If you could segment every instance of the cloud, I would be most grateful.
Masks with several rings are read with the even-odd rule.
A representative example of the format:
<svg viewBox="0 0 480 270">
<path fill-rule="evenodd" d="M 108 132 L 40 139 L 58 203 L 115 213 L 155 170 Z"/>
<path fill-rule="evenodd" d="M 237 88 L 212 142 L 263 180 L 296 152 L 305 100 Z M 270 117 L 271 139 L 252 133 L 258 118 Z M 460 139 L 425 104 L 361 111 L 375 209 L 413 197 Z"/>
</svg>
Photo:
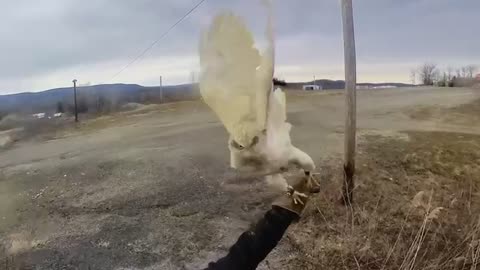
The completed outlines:
<svg viewBox="0 0 480 270">
<path fill-rule="evenodd" d="M 36 2 L 24 0 L 2 2 L 2 15 L 0 19 L 0 34 L 2 38 L 0 45 L 0 93 L 39 90 L 68 85 L 74 77 L 84 82 L 99 83 L 108 80 L 118 71 L 155 40 L 172 24 L 199 0 L 102 0 L 96 1 L 62 0 L 47 0 Z M 360 81 L 383 81 L 387 80 L 408 81 L 409 69 L 425 60 L 447 65 L 480 64 L 480 37 L 476 35 L 477 13 L 480 8 L 479 0 L 409 0 L 405 1 L 383 0 L 366 0 L 354 3 L 357 49 Z M 277 44 L 277 75 L 289 80 L 305 80 L 313 77 L 342 79 L 343 75 L 343 44 L 339 1 L 321 0 L 275 0 L 275 13 Z M 188 82 L 190 71 L 198 69 L 196 50 L 201 29 L 206 27 L 214 15 L 221 10 L 232 10 L 246 19 L 260 42 L 264 31 L 265 13 L 258 0 L 240 0 L 230 1 L 208 0 L 204 4 L 161 41 L 139 61 L 117 76 L 114 82 L 125 82 L 155 85 L 161 73 L 168 84 Z"/>
</svg>

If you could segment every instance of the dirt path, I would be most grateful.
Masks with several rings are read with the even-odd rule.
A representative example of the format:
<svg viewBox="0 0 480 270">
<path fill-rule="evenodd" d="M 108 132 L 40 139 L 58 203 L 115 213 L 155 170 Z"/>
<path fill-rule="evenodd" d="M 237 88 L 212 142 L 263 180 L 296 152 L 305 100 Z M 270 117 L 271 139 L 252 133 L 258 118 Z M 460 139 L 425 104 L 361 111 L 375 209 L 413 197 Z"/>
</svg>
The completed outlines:
<svg viewBox="0 0 480 270">
<path fill-rule="evenodd" d="M 45 142 L 24 142 L 0 154 L 0 240 L 4 248 L 0 250 L 0 263 L 27 267 L 32 265 L 45 269 L 194 269 L 223 254 L 240 233 L 268 207 L 274 195 L 266 192 L 261 181 L 240 181 L 238 175 L 228 168 L 227 135 L 210 111 L 200 102 L 184 102 L 153 107 L 146 111 L 132 112 L 96 120 L 84 124 L 76 130 L 59 133 L 57 139 Z M 435 119 L 415 119 L 408 113 L 421 107 L 451 107 L 470 102 L 479 97 L 478 91 L 467 89 L 396 89 L 392 90 L 360 91 L 358 95 L 358 122 L 360 135 L 385 134 L 395 135 L 402 130 L 428 130 L 459 131 L 480 134 L 480 127 Z M 294 143 L 309 153 L 319 163 L 341 154 L 343 141 L 343 97 L 341 92 L 315 93 L 300 92 L 289 95 L 289 118 L 294 126 L 292 134 Z"/>
</svg>

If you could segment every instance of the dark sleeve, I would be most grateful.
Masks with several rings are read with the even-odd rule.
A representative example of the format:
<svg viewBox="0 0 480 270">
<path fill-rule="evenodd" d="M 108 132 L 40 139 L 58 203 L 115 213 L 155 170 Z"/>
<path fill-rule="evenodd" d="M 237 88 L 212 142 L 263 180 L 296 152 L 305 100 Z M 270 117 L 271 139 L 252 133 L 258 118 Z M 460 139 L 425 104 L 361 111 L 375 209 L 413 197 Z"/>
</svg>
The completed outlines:
<svg viewBox="0 0 480 270">
<path fill-rule="evenodd" d="M 300 217 L 295 213 L 280 207 L 272 206 L 272 209 L 268 211 L 260 221 L 252 228 L 242 234 L 234 245 L 230 249 L 227 255 L 216 262 L 211 262 L 205 270 L 221 270 L 225 269 L 234 270 L 252 270 L 256 269 L 258 265 L 270 252 L 279 242 L 289 225 L 295 220 Z"/>
</svg>

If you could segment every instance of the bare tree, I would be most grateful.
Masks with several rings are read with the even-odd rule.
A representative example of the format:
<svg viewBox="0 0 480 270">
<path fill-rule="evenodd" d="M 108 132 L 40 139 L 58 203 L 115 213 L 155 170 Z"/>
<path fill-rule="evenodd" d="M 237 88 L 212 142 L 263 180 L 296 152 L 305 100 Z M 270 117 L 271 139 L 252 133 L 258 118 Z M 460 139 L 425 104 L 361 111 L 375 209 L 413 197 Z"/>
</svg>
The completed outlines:
<svg viewBox="0 0 480 270">
<path fill-rule="evenodd" d="M 59 113 L 64 113 L 65 110 L 64 109 L 63 103 L 59 101 L 60 102 L 57 102 L 56 108 L 56 112 Z"/>
<path fill-rule="evenodd" d="M 418 72 L 419 72 L 420 81 L 425 85 L 433 85 L 437 75 L 438 75 L 437 68 L 436 64 L 429 63 L 425 63 L 420 67 Z"/>
<path fill-rule="evenodd" d="M 462 67 L 461 68 L 461 77 L 463 78 L 467 78 L 468 76 L 468 66 L 464 66 Z"/>
<path fill-rule="evenodd" d="M 461 70 L 462 69 L 458 68 L 456 70 L 456 76 L 457 78 L 461 78 L 462 76 Z"/>
<path fill-rule="evenodd" d="M 450 81 L 452 80 L 454 75 L 453 74 L 453 68 L 450 66 L 448 66 L 446 70 L 447 80 Z"/>
<path fill-rule="evenodd" d="M 474 65 L 469 65 L 465 67 L 466 71 L 466 77 L 469 78 L 473 78 L 476 71 L 477 71 L 477 67 Z"/>
<path fill-rule="evenodd" d="M 437 86 L 444 87 L 448 86 L 448 79 L 447 72 L 443 72 L 443 74 L 437 73 L 435 82 Z"/>
<path fill-rule="evenodd" d="M 111 103 L 104 95 L 100 93 L 97 97 L 95 101 L 95 108 L 97 113 L 106 113 L 110 112 L 111 108 Z"/>
<path fill-rule="evenodd" d="M 416 75 L 417 71 L 414 69 L 413 68 L 410 72 L 410 80 L 413 85 L 417 84 L 416 83 Z"/>
</svg>

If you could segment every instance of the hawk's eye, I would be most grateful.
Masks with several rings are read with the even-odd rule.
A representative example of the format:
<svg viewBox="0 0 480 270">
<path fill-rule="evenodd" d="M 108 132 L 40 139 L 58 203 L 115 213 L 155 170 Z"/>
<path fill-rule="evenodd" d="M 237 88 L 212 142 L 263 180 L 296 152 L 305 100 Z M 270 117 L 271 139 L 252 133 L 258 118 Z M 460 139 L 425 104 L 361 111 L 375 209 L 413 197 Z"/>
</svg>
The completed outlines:
<svg viewBox="0 0 480 270">
<path fill-rule="evenodd" d="M 231 141 L 231 146 L 235 148 L 240 150 L 244 149 L 244 146 L 243 146 L 239 144 L 234 140 Z"/>
</svg>

